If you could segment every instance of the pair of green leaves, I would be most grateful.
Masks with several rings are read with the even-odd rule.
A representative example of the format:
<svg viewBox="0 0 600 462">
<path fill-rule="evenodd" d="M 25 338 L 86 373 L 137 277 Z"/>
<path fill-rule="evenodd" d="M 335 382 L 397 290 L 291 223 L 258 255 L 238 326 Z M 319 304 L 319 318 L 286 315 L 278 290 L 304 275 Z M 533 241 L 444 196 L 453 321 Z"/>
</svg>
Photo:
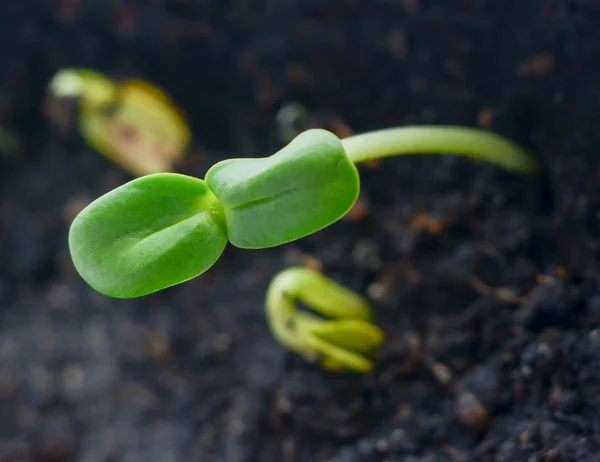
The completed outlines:
<svg viewBox="0 0 600 462">
<path fill-rule="evenodd" d="M 356 167 L 348 157 L 338 137 L 328 131 L 317 129 L 302 133 L 283 149 L 269 157 L 256 159 L 230 159 L 216 164 L 207 173 L 205 180 L 178 174 L 164 173 L 149 175 L 132 181 L 95 200 L 77 216 L 71 226 L 69 244 L 75 268 L 91 286 L 103 294 L 119 298 L 139 297 L 188 280 L 206 271 L 218 260 L 228 241 L 240 248 L 257 249 L 277 246 L 309 235 L 335 222 L 349 210 L 357 199 L 360 185 Z"/>
</svg>

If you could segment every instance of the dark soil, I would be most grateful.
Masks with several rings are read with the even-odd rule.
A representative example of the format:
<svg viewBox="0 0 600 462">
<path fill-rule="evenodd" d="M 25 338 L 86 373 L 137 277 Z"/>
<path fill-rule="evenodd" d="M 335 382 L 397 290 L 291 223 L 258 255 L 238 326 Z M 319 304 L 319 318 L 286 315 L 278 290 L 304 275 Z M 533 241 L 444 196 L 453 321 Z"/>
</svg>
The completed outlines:
<svg viewBox="0 0 600 462">
<path fill-rule="evenodd" d="M 595 0 L 351 0 L 203 1 L 3 0 L 0 4 L 0 126 L 21 136 L 20 153 L 0 157 L 0 462 L 79 462 L 530 461 L 600 461 L 600 8 Z M 300 100 L 325 121 L 335 116 L 357 131 L 408 123 L 450 123 L 489 127 L 529 146 L 538 156 L 544 171 L 537 179 L 514 177 L 493 167 L 452 157 L 417 157 L 390 159 L 373 168 L 362 167 L 364 218 L 343 220 L 318 234 L 278 249 L 248 252 L 229 247 L 220 263 L 200 278 L 140 300 L 111 300 L 89 289 L 71 267 L 66 240 L 70 220 L 85 203 L 130 179 L 73 133 L 59 134 L 41 114 L 44 86 L 58 68 L 86 65 L 119 77 L 139 77 L 156 82 L 172 94 L 193 121 L 195 144 L 180 171 L 202 177 L 209 166 L 225 157 L 266 155 L 279 148 L 274 117 L 281 104 Z M 263 312 L 263 298 L 269 279 L 285 266 L 319 261 L 327 275 L 370 296 L 388 336 L 375 372 L 366 376 L 328 374 L 283 350 L 268 333 Z"/>
</svg>

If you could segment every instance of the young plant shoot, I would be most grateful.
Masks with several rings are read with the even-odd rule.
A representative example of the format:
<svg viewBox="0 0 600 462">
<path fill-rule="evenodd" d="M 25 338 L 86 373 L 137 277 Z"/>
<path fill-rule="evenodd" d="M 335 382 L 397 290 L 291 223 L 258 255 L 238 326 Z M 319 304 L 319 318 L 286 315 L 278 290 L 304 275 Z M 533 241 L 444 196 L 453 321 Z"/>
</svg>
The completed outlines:
<svg viewBox="0 0 600 462">
<path fill-rule="evenodd" d="M 74 265 L 84 280 L 101 293 L 118 298 L 140 297 L 180 283 L 202 274 L 218 260 L 228 242 L 239 248 L 258 249 L 278 246 L 301 238 L 325 228 L 343 217 L 357 200 L 360 187 L 359 176 L 355 163 L 396 155 L 419 153 L 452 153 L 488 161 L 515 173 L 532 173 L 537 168 L 534 160 L 519 146 L 493 133 L 469 128 L 442 126 L 422 126 L 385 129 L 341 139 L 329 131 L 314 129 L 304 131 L 278 152 L 266 158 L 227 159 L 216 164 L 208 171 L 204 180 L 175 173 L 157 173 L 133 180 L 95 200 L 76 217 L 70 229 L 69 244 Z M 267 298 L 267 313 L 270 327 L 278 340 L 293 350 L 319 360 L 322 366 L 334 370 L 369 371 L 372 366 L 370 356 L 383 340 L 383 333 L 370 322 L 371 313 L 366 301 L 322 276 L 303 269 L 296 268 L 280 273 L 271 284 Z M 332 319 L 326 320 L 295 308 L 295 299 L 303 300 L 316 311 Z"/>
<path fill-rule="evenodd" d="M 116 82 L 101 73 L 87 69 L 66 69 L 58 72 L 50 82 L 50 94 L 59 100 L 72 97 L 78 101 L 79 109 L 79 123 L 81 134 L 89 145 L 135 176 L 141 176 L 155 173 L 172 171 L 175 164 L 181 160 L 189 142 L 190 134 L 186 123 L 177 107 L 166 93 L 157 87 L 147 82 L 139 80 L 128 80 L 124 82 Z"/>
<path fill-rule="evenodd" d="M 303 355 L 308 359 L 319 364 L 325 369 L 333 371 L 342 371 L 347 370 L 364 373 L 372 370 L 374 354 L 384 341 L 384 332 L 372 323 L 373 315 L 368 303 L 365 299 L 314 270 L 301 267 L 293 267 L 282 271 L 273 279 L 267 291 L 266 304 L 267 318 L 270 330 L 281 344 Z M 297 310 L 296 300 L 301 301 L 316 313 Z"/>
</svg>

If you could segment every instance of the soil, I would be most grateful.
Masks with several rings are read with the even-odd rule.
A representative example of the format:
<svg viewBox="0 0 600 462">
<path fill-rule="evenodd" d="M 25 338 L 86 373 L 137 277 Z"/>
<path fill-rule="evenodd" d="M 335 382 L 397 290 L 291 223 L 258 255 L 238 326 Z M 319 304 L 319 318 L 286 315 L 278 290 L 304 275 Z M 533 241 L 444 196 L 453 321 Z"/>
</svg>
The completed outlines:
<svg viewBox="0 0 600 462">
<path fill-rule="evenodd" d="M 600 9 L 594 0 L 456 0 L 228 0 L 200 1 L 7 0 L 0 3 L 0 126 L 21 140 L 17 151 L 4 140 L 0 151 L 0 462 L 172 462 L 536 461 L 600 461 L 600 95 Z M 536 178 L 515 177 L 489 165 L 450 156 L 401 157 L 361 168 L 363 210 L 323 231 L 292 244 L 262 252 L 229 248 L 214 268 L 195 280 L 138 300 L 113 300 L 92 291 L 77 275 L 70 262 L 66 238 L 71 218 L 89 201 L 132 178 L 85 145 L 75 130 L 59 132 L 41 112 L 46 83 L 59 68 L 85 65 L 121 78 L 137 77 L 153 81 L 168 91 L 186 112 L 194 130 L 195 142 L 179 171 L 201 177 L 214 162 L 230 156 L 266 156 L 281 146 L 274 117 L 282 104 L 301 101 L 323 125 L 335 120 L 358 132 L 402 124 L 436 123 L 489 127 L 529 147 L 539 158 L 543 172 Z M 327 373 L 279 347 L 264 324 L 263 297 L 271 277 L 290 264 L 317 264 L 329 276 L 370 297 L 388 337 L 374 373 L 363 376 Z"/>
</svg>

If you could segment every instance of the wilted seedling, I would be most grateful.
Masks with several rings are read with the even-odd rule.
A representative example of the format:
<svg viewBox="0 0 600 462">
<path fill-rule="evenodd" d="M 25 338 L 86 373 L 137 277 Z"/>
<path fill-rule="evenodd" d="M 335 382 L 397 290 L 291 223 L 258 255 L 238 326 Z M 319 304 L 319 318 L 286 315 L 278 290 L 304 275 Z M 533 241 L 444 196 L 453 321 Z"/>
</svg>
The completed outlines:
<svg viewBox="0 0 600 462">
<path fill-rule="evenodd" d="M 518 146 L 490 132 L 467 128 L 426 126 L 387 129 L 341 139 L 332 133 L 321 129 L 307 130 L 278 152 L 267 158 L 230 159 L 215 164 L 207 173 L 205 180 L 177 174 L 165 173 L 151 175 L 131 181 L 94 201 L 77 216 L 71 226 L 69 244 L 75 266 L 83 278 L 95 289 L 107 295 L 120 298 L 139 297 L 177 284 L 202 274 L 217 261 L 228 241 L 239 248 L 254 249 L 274 247 L 302 238 L 334 223 L 349 211 L 358 197 L 360 184 L 355 163 L 393 155 L 450 152 L 489 161 L 518 174 L 535 172 L 535 161 Z M 305 354 L 322 356 L 321 364 L 331 369 L 369 370 L 367 355 L 378 345 L 381 337 L 374 326 L 368 327 L 370 310 L 364 301 L 319 276 L 295 270 L 278 276 L 269 290 L 267 303 L 269 322 L 277 338 L 289 347 Z M 340 319 L 324 322 L 307 313 L 294 311 L 291 304 L 295 296 L 306 301 L 319 311 Z"/>
<path fill-rule="evenodd" d="M 178 109 L 167 94 L 153 85 L 139 80 L 129 80 L 122 83 L 115 82 L 104 75 L 88 69 L 67 69 L 57 73 L 50 83 L 51 95 L 59 99 L 77 99 L 79 106 L 79 124 L 82 135 L 89 145 L 110 158 L 117 164 L 134 175 L 139 176 L 155 173 L 172 171 L 176 163 L 181 160 L 189 142 L 190 136 L 187 125 Z"/>
</svg>

